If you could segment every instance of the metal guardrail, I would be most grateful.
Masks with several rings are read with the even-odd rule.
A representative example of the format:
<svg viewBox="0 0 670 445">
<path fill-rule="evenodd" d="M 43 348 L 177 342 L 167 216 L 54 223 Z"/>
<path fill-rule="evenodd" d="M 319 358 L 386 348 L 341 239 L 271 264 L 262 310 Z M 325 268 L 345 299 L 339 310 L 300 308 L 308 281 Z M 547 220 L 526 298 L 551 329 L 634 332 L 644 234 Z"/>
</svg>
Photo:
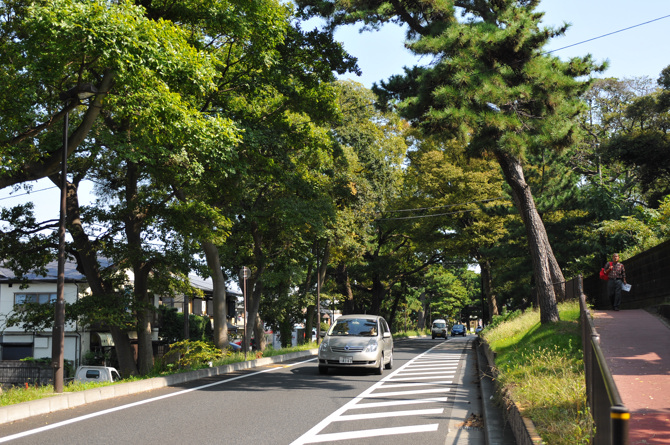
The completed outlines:
<svg viewBox="0 0 670 445">
<path fill-rule="evenodd" d="M 592 416 L 596 426 L 596 432 L 591 443 L 597 445 L 629 445 L 629 428 L 630 412 L 624 405 L 607 364 L 600 345 L 600 337 L 595 328 L 590 310 L 586 303 L 586 297 L 582 290 L 582 277 L 580 276 L 565 284 L 571 283 L 569 287 L 573 289 L 573 297 L 578 297 L 580 304 L 580 315 L 587 396 Z"/>
</svg>

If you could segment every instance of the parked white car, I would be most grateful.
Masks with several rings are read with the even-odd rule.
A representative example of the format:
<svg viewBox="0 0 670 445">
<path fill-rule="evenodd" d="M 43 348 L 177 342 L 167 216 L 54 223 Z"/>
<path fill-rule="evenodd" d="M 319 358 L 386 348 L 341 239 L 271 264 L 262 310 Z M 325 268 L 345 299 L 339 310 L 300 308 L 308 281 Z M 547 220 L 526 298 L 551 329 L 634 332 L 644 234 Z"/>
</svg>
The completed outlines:
<svg viewBox="0 0 670 445">
<path fill-rule="evenodd" d="M 121 380 L 120 374 L 114 367 L 96 366 L 79 366 L 75 373 L 75 381 L 82 382 L 113 382 Z"/>
<path fill-rule="evenodd" d="M 381 375 L 384 368 L 391 369 L 393 365 L 393 339 L 387 323 L 382 317 L 370 315 L 346 315 L 339 317 L 326 334 L 319 348 L 318 355 L 318 369 L 321 374 L 327 373 L 329 368 L 345 368 L 358 367 L 372 369 Z"/>
</svg>

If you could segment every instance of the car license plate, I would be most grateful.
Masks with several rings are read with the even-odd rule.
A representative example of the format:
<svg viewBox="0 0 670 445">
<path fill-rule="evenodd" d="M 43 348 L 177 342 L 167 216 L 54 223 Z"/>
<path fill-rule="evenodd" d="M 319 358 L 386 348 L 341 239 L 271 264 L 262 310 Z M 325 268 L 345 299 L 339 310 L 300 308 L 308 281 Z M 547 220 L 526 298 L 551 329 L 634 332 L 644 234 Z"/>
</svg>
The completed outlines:
<svg viewBox="0 0 670 445">
<path fill-rule="evenodd" d="M 353 362 L 353 361 L 352 357 L 340 357 L 339 359 L 339 363 L 342 364 L 352 364 Z"/>
</svg>

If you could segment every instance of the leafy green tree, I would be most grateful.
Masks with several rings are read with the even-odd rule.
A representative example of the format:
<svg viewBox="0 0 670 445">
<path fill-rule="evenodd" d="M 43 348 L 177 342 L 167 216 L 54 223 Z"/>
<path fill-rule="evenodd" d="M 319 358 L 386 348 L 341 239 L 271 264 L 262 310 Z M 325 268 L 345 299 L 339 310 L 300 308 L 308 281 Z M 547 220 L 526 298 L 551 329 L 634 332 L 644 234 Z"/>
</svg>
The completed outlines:
<svg viewBox="0 0 670 445">
<path fill-rule="evenodd" d="M 12 0 L 1 3 L 2 49 L 0 59 L 3 75 L 0 81 L 0 115 L 2 119 L 2 135 L 0 139 L 0 152 L 3 168 L 0 177 L 0 188 L 58 173 L 60 169 L 62 129 L 58 126 L 67 112 L 76 111 L 81 104 L 77 101 L 62 102 L 58 95 L 74 86 L 90 83 L 97 87 L 98 94 L 86 104 L 83 114 L 73 113 L 73 129 L 67 149 L 69 155 L 88 138 L 101 116 L 112 114 L 125 116 L 151 133 L 159 122 L 164 127 L 163 131 L 154 131 L 154 142 L 185 137 L 185 133 L 177 134 L 176 130 L 183 127 L 183 118 L 198 119 L 200 132 L 228 134 L 232 127 L 230 121 L 216 117 L 203 117 L 190 101 L 184 101 L 173 90 L 199 96 L 215 87 L 216 61 L 188 42 L 186 32 L 173 22 L 151 20 L 144 16 L 144 10 L 130 3 L 84 2 L 73 0 L 26 3 Z"/>
<path fill-rule="evenodd" d="M 434 60 L 430 67 L 406 69 L 405 76 L 397 76 L 382 84 L 381 90 L 387 98 L 400 99 L 399 110 L 427 133 L 459 137 L 467 143 L 473 154 L 491 153 L 500 165 L 526 229 L 536 283 L 539 290 L 542 323 L 559 320 L 552 280 L 561 283 L 563 278 L 524 176 L 523 167 L 525 152 L 538 152 L 542 148 L 559 149 L 574 144 L 575 134 L 572 119 L 580 110 L 579 96 L 589 84 L 575 80 L 597 69 L 589 57 L 575 58 L 565 63 L 540 51 L 549 39 L 562 34 L 566 29 L 540 28 L 541 13 L 534 11 L 540 0 L 522 1 L 510 0 L 490 1 L 416 2 L 404 3 L 379 0 L 364 0 L 349 2 L 306 0 L 297 2 L 308 13 L 320 13 L 330 18 L 332 25 L 362 21 L 371 28 L 387 22 L 401 22 L 408 25 L 409 47 L 417 54 L 432 56 Z M 458 21 L 459 13 L 466 18 Z"/>
<path fill-rule="evenodd" d="M 394 114 L 382 113 L 375 109 L 376 100 L 373 94 L 359 83 L 349 81 L 336 83 L 339 108 L 342 112 L 340 119 L 332 125 L 332 132 L 341 154 L 336 160 L 334 178 L 331 193 L 337 208 L 336 218 L 330 228 L 330 237 L 336 292 L 341 293 L 344 313 L 363 311 L 379 313 L 383 301 L 395 280 L 382 278 L 385 272 L 382 263 L 394 261 L 382 250 L 390 247 L 389 241 L 399 233 L 388 225 L 388 233 L 380 217 L 397 196 L 403 180 L 402 165 L 408 145 L 406 130 L 408 126 Z M 354 279 L 359 285 L 351 285 Z"/>
<path fill-rule="evenodd" d="M 75 177 L 68 187 L 68 226 L 74 240 L 75 253 L 94 293 L 102 299 L 118 292 L 119 281 L 98 262 L 103 245 L 120 264 L 135 268 L 136 313 L 140 315 L 141 369 L 147 371 L 150 361 L 150 332 L 147 293 L 150 274 L 168 275 L 148 253 L 159 253 L 149 245 L 164 228 L 162 241 L 173 248 L 186 239 L 173 229 L 199 206 L 189 203 L 177 207 L 170 189 L 196 182 L 210 169 L 224 175 L 230 169 L 237 128 L 228 117 L 207 108 L 213 94 L 225 89 L 229 82 L 272 61 L 267 51 L 255 51 L 272 41 L 269 52 L 283 39 L 288 20 L 288 9 L 275 1 L 254 2 L 238 1 L 218 3 L 215 8 L 197 3 L 173 4 L 169 11 L 147 4 L 147 9 L 129 3 L 115 4 L 63 0 L 53 3 L 35 3 L 28 7 L 19 2 L 3 2 L 3 51 L 0 62 L 9 74 L 0 81 L 0 87 L 6 94 L 18 84 L 23 86 L 10 101 L 4 93 L 0 107 L 2 131 L 0 150 L 4 166 L 0 187 L 23 181 L 56 174 L 60 169 L 60 129 L 53 126 L 70 110 L 75 129 L 67 149 L 70 154 L 78 148 L 78 157 L 71 162 Z M 75 191 L 87 173 L 103 180 L 108 192 L 103 199 L 117 201 L 97 212 L 80 212 Z M 80 104 L 72 101 L 61 110 L 58 93 L 87 81 L 97 85 L 98 93 L 82 115 L 75 113 Z M 125 331 L 120 327 L 112 326 L 116 347 L 121 351 L 120 362 L 126 373 L 136 373 Z M 121 233 L 128 240 L 127 248 L 121 248 L 117 238 L 90 238 L 88 222 L 109 222 L 110 233 Z M 221 230 L 225 225 L 220 216 L 204 208 L 198 215 L 213 215 Z M 183 271 L 188 268 L 182 257 L 169 259 Z M 180 254 L 189 256 L 188 242 L 184 242 Z M 126 175 L 113 177 L 114 165 Z M 165 251 L 159 264 L 173 255 Z M 158 20 L 169 13 L 172 20 Z M 241 57 L 250 63 L 239 63 Z"/>
<path fill-rule="evenodd" d="M 305 33 L 297 27 L 288 29 L 283 43 L 277 46 L 276 62 L 262 69 L 253 72 L 248 84 L 240 87 L 242 95 L 221 96 L 211 103 L 223 113 L 235 115 L 239 124 L 245 131 L 237 150 L 238 160 L 234 173 L 204 182 L 196 193 L 202 199 L 211 198 L 207 201 L 227 215 L 232 223 L 230 240 L 216 247 L 231 277 L 243 266 L 251 267 L 251 277 L 247 282 L 249 302 L 248 306 L 250 324 L 255 330 L 259 348 L 263 348 L 263 324 L 258 315 L 267 288 L 273 298 L 271 281 L 266 284 L 263 276 L 271 271 L 296 276 L 292 271 L 295 266 L 288 261 L 279 260 L 278 256 L 287 256 L 306 268 L 305 258 L 313 258 L 312 247 L 317 240 L 322 240 L 327 221 L 333 216 L 333 205 L 326 192 L 333 170 L 333 149 L 327 125 L 337 114 L 333 85 L 333 71 L 356 69 L 354 61 L 333 41 L 331 35 L 315 32 Z"/>
<path fill-rule="evenodd" d="M 459 142 L 454 140 L 443 143 L 436 139 L 426 138 L 415 143 L 416 150 L 409 153 L 408 177 L 416 183 L 414 205 L 424 210 L 416 215 L 429 218 L 424 225 L 431 231 L 425 236 L 434 237 L 436 232 L 448 234 L 439 248 L 445 256 L 466 263 L 474 260 L 480 265 L 482 285 L 491 315 L 498 315 L 498 304 L 492 281 L 492 265 L 494 258 L 489 254 L 487 249 L 497 244 L 505 232 L 504 221 L 510 217 L 504 213 L 499 214 L 499 208 L 507 201 L 503 188 L 503 179 L 495 162 L 487 159 L 468 159 L 463 148 L 459 148 Z"/>
</svg>

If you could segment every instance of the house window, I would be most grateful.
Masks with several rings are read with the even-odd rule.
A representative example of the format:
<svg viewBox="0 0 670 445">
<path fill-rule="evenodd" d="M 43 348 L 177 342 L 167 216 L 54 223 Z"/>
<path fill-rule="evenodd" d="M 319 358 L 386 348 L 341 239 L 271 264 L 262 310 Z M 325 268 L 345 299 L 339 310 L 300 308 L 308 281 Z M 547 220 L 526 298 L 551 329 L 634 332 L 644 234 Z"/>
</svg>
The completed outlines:
<svg viewBox="0 0 670 445">
<path fill-rule="evenodd" d="M 2 353 L 0 359 L 4 361 L 5 360 L 20 360 L 29 357 L 33 357 L 33 344 L 22 344 L 2 343 L 0 348 Z"/>
<path fill-rule="evenodd" d="M 27 303 L 36 303 L 43 304 L 52 303 L 56 301 L 57 297 L 57 293 L 14 293 L 14 301 L 15 305 L 21 305 Z"/>
</svg>

